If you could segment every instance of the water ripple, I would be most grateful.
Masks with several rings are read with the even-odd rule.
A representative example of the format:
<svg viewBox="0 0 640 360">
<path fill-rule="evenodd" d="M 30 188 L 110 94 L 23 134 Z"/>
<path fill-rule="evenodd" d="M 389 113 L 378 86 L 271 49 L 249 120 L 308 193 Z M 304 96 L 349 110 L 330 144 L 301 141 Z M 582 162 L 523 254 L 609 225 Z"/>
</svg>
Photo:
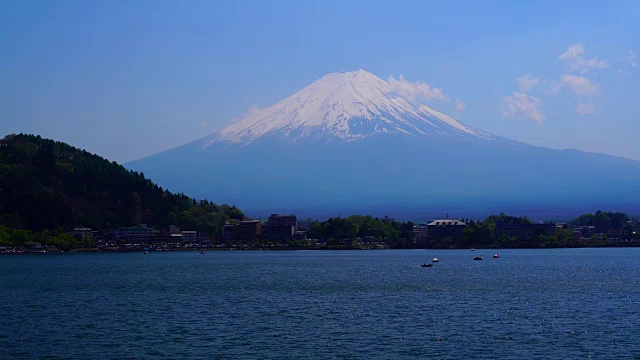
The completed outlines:
<svg viewBox="0 0 640 360">
<path fill-rule="evenodd" d="M 57 359 L 102 357 L 114 359 L 139 358 L 213 359 L 238 358 L 268 359 L 329 358 L 362 359 L 425 358 L 453 359 L 534 358 L 556 359 L 577 358 L 632 358 L 640 356 L 636 329 L 640 320 L 639 249 L 575 249 L 567 250 L 500 250 L 501 259 L 474 262 L 468 251 L 425 250 L 407 251 L 210 252 L 205 256 L 189 252 L 138 254 L 75 254 L 52 256 L 0 256 L 0 314 L 0 358 L 34 358 Z M 435 256 L 441 260 L 435 267 L 426 269 L 417 266 Z"/>
</svg>

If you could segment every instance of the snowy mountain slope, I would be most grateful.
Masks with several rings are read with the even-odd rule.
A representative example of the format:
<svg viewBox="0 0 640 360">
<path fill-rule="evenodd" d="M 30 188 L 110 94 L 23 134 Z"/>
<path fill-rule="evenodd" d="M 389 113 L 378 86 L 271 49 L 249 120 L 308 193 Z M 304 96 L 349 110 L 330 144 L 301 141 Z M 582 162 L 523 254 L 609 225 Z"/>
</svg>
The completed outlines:
<svg viewBox="0 0 640 360">
<path fill-rule="evenodd" d="M 261 137 L 275 136 L 289 143 L 312 142 L 320 139 L 331 140 L 351 141 L 379 134 L 395 134 L 411 137 L 432 137 L 453 136 L 492 140 L 495 136 L 463 124 L 443 114 L 432 109 L 411 96 L 397 94 L 389 83 L 364 70 L 351 72 L 333 73 L 325 76 L 298 92 L 274 105 L 251 114 L 209 138 L 205 146 L 223 141 L 246 144 L 250 143 Z"/>
<path fill-rule="evenodd" d="M 270 107 L 251 114 L 221 131 L 185 145 L 126 164 L 129 168 L 143 172 L 170 190 L 237 205 L 254 216 L 296 209 L 304 215 L 368 212 L 385 215 L 454 211 L 463 214 L 514 211 L 518 214 L 536 215 L 541 213 L 562 216 L 570 208 L 574 215 L 601 208 L 640 213 L 640 162 L 606 155 L 572 151 L 560 151 L 530 145 L 499 137 L 465 125 L 430 108 L 413 97 L 396 93 L 392 85 L 367 72 L 361 71 L 329 74 L 293 95 Z"/>
</svg>

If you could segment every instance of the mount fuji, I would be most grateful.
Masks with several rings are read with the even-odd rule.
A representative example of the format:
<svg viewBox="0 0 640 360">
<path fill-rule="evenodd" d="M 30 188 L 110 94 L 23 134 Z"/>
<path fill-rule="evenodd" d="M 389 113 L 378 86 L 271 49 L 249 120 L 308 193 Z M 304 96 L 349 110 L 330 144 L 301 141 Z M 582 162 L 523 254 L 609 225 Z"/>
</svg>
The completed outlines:
<svg viewBox="0 0 640 360">
<path fill-rule="evenodd" d="M 464 216 L 480 216 L 497 211 L 559 218 L 602 208 L 637 212 L 640 208 L 640 162 L 612 156 L 572 150 L 554 150 L 513 141 L 466 125 L 425 105 L 415 93 L 362 70 L 351 72 L 329 74 L 273 106 L 250 113 L 224 129 L 182 146 L 129 163 L 128 168 L 143 172 L 163 186 L 201 198 L 205 197 L 220 202 L 233 203 L 254 216 L 277 212 L 295 212 L 304 216 L 336 215 L 340 212 L 384 214 L 413 219 L 441 215 L 447 211 Z"/>
</svg>

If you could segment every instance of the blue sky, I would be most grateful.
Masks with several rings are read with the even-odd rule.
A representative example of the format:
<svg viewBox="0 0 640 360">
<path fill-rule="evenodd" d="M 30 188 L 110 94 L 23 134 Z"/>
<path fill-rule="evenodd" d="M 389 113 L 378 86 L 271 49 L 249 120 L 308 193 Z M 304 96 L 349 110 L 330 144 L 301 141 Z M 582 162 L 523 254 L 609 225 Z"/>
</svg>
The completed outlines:
<svg viewBox="0 0 640 360">
<path fill-rule="evenodd" d="M 362 68 L 383 78 L 404 76 L 407 81 L 426 83 L 445 92 L 447 101 L 433 99 L 429 104 L 467 124 L 502 136 L 550 148 L 574 148 L 640 159 L 640 1 L 560 1 L 449 1 L 445 2 L 415 1 L 127 1 L 19 1 L 0 2 L 0 133 L 29 132 L 65 141 L 122 163 L 189 142 L 220 129 L 253 106 L 264 107 L 281 100 L 328 73 Z"/>
</svg>

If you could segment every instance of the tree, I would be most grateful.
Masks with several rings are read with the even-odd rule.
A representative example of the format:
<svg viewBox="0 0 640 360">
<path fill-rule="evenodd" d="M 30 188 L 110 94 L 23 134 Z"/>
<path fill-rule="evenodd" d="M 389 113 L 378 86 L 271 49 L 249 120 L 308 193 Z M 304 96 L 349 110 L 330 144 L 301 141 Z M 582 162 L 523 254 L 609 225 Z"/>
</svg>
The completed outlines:
<svg viewBox="0 0 640 360">
<path fill-rule="evenodd" d="M 72 248 L 75 248 L 77 244 L 77 240 L 72 236 L 71 235 L 66 233 L 62 233 L 54 237 L 52 240 L 53 245 L 62 250 L 68 250 Z"/>
<path fill-rule="evenodd" d="M 317 221 L 312 221 L 314 222 L 311 222 L 307 231 L 307 237 L 311 239 L 319 239 L 324 237 L 323 234 L 323 227 L 321 223 Z"/>
<path fill-rule="evenodd" d="M 152 227 L 166 227 L 180 220 L 195 230 L 207 232 L 211 235 L 219 234 L 221 219 L 244 219 L 244 213 L 234 206 L 223 205 L 219 206 L 207 200 L 197 201 L 182 194 L 173 194 L 145 178 L 144 174 L 129 170 L 118 164 L 63 143 L 42 138 L 38 136 L 21 134 L 7 136 L 1 140 L 0 153 L 0 225 L 15 229 L 28 229 L 32 231 L 53 230 L 59 228 L 69 230 L 79 225 L 98 230 L 145 223 Z"/>
<path fill-rule="evenodd" d="M 594 222 L 595 229 L 597 233 L 603 233 L 608 232 L 611 227 L 611 220 L 608 215 L 608 214 L 599 210 L 598 210 L 595 215 Z"/>
<path fill-rule="evenodd" d="M 16 246 L 20 246 L 24 245 L 24 243 L 28 242 L 30 237 L 30 232 L 25 230 L 14 230 L 10 236 L 10 237 L 9 241 Z"/>
</svg>

